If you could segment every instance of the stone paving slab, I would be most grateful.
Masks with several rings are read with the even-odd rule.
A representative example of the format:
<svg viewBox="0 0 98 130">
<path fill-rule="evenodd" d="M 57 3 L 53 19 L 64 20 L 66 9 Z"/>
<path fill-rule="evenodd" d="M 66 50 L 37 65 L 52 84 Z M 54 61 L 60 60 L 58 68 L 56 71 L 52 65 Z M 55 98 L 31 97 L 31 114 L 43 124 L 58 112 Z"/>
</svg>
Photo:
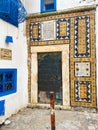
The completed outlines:
<svg viewBox="0 0 98 130">
<path fill-rule="evenodd" d="M 36 108 L 32 109 L 30 108 L 26 108 L 24 109 L 16 114 L 17 115 L 14 115 L 8 119 L 9 121 L 10 119 L 11 123 L 7 125 L 4 125 L 0 126 L 0 130 L 51 130 L 50 123 L 50 110 L 48 109 L 40 109 Z M 98 114 L 96 113 L 89 113 L 85 111 L 85 112 L 72 111 L 60 110 L 55 110 L 56 124 L 56 130 L 98 130 Z"/>
</svg>

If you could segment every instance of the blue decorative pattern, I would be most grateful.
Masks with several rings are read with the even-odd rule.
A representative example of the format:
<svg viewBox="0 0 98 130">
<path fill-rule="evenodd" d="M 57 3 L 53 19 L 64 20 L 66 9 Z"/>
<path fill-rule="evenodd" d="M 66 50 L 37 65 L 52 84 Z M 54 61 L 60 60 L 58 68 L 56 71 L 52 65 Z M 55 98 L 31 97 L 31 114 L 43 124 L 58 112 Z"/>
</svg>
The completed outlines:
<svg viewBox="0 0 98 130">
<path fill-rule="evenodd" d="M 74 21 L 75 27 L 75 40 L 74 41 L 75 47 L 74 52 L 75 50 L 75 57 L 90 57 L 90 20 L 89 15 L 84 16 L 76 17 L 75 18 L 75 23 Z M 81 54 L 79 53 L 78 52 L 78 22 L 79 20 L 83 20 L 83 18 L 86 22 L 86 35 L 85 33 L 86 37 L 86 53 Z"/>
<path fill-rule="evenodd" d="M 17 70 L 15 69 L 0 69 L 0 96 L 2 96 L 10 94 L 16 92 L 17 82 Z"/>
<path fill-rule="evenodd" d="M 25 21 L 27 14 L 27 13 L 23 5 L 20 0 L 18 0 L 19 4 L 18 2 L 18 23 L 21 23 Z"/>
</svg>

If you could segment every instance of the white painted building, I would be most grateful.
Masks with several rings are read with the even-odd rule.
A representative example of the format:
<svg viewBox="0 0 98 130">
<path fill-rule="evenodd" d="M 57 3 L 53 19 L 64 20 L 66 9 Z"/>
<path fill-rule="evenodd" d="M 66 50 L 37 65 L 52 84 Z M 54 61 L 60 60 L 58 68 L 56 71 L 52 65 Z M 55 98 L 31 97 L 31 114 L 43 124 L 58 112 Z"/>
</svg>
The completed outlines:
<svg viewBox="0 0 98 130">
<path fill-rule="evenodd" d="M 3 74 L 3 80 L 1 77 L 0 82 L 0 123 L 1 123 L 7 118 L 13 114 L 17 112 L 22 108 L 27 106 L 28 100 L 28 89 L 27 87 L 28 83 L 28 79 L 27 60 L 27 48 L 26 37 L 25 22 L 19 24 L 18 27 L 17 27 L 10 23 L 5 21 L 0 18 L 0 56 L 0 75 L 2 78 L 2 72 Z M 11 36 L 9 37 L 13 39 L 7 43 L 6 42 L 6 36 Z M 11 71 L 12 73 L 12 79 L 9 79 L 8 77 L 8 82 L 5 78 L 7 75 L 9 78 Z M 9 85 L 7 89 L 6 83 L 10 84 Z M 15 74 L 13 77 L 13 69 Z M 15 75 L 16 79 L 13 79 Z M 12 86 L 10 86 L 11 84 L 12 82 Z M 4 84 L 2 83 L 5 82 Z M 12 70 L 9 70 L 10 69 Z M 5 80 L 7 81 L 4 81 Z"/>
</svg>

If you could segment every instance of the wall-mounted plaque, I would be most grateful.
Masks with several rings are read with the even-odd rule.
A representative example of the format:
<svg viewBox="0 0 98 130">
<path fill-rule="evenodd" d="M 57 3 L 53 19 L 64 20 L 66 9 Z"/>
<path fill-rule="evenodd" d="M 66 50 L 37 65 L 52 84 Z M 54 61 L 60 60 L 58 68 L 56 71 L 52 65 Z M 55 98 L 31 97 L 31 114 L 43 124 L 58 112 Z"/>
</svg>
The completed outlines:
<svg viewBox="0 0 98 130">
<path fill-rule="evenodd" d="M 75 62 L 75 76 L 79 76 L 86 77 L 90 76 L 90 62 Z"/>
<path fill-rule="evenodd" d="M 0 49 L 0 59 L 5 60 L 12 60 L 12 50 L 1 48 Z"/>
<path fill-rule="evenodd" d="M 56 38 L 56 21 L 54 20 L 50 21 L 46 21 L 41 23 L 41 27 L 42 35 L 41 39 L 44 41 L 47 40 L 55 40 Z"/>
</svg>

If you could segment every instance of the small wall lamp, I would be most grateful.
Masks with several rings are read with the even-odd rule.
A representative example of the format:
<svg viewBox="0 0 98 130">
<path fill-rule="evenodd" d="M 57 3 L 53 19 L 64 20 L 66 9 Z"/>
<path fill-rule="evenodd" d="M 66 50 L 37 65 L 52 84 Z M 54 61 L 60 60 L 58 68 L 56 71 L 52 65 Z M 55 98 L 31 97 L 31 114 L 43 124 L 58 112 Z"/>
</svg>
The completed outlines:
<svg viewBox="0 0 98 130">
<path fill-rule="evenodd" d="M 13 43 L 13 37 L 11 36 L 6 36 L 5 42 L 8 43 Z"/>
</svg>

